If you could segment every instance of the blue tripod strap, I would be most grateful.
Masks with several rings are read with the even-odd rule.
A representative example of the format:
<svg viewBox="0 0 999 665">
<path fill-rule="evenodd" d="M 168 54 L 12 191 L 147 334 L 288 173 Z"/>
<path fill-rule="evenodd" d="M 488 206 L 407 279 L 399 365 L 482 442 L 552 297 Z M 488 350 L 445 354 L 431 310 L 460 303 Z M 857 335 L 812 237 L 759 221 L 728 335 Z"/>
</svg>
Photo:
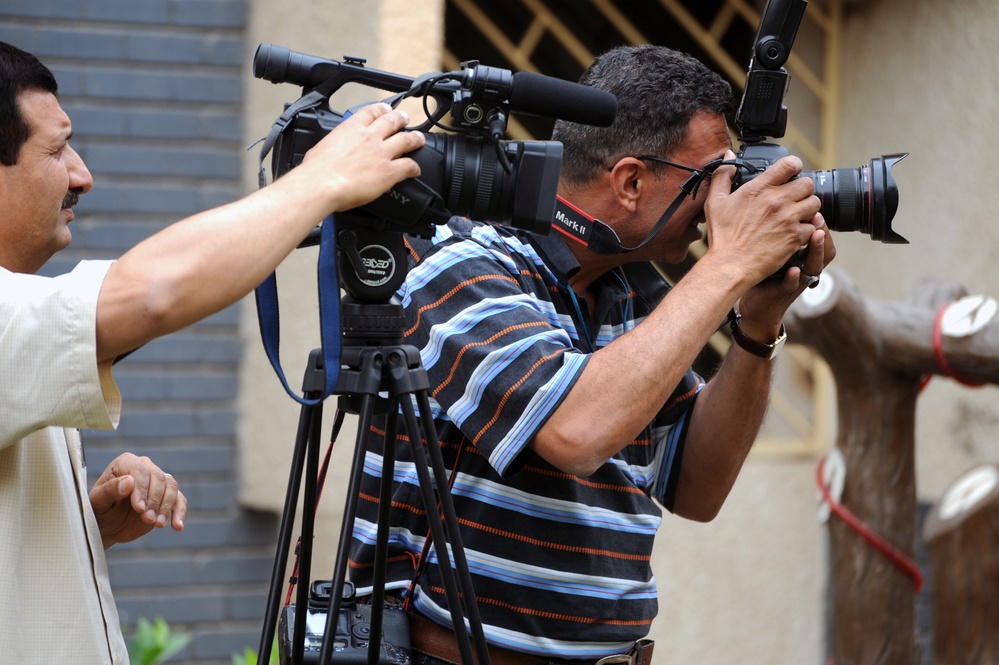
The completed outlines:
<svg viewBox="0 0 999 665">
<path fill-rule="evenodd" d="M 329 215 L 321 224 L 317 274 L 319 298 L 320 332 L 325 370 L 325 385 L 322 396 L 317 399 L 306 399 L 295 393 L 288 384 L 279 359 L 280 325 L 276 272 L 272 274 L 255 289 L 255 294 L 261 338 L 268 358 L 285 390 L 295 401 L 308 406 L 318 405 L 333 393 L 339 380 L 340 360 L 340 289 L 335 259 L 336 249 L 336 239 L 333 215 Z"/>
</svg>

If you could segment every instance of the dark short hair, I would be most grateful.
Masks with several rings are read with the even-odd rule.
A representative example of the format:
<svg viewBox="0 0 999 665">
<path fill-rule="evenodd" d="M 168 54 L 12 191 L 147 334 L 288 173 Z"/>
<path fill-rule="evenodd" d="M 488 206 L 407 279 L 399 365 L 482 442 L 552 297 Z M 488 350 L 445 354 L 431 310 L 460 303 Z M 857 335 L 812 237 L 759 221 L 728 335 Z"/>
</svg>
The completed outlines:
<svg viewBox="0 0 999 665">
<path fill-rule="evenodd" d="M 668 157 L 685 140 L 689 121 L 701 111 L 732 117 L 734 105 L 731 84 L 692 56 L 661 46 L 646 44 L 615 48 L 599 56 L 579 79 L 581 84 L 610 92 L 618 98 L 618 109 L 613 125 L 604 129 L 560 120 L 555 124 L 553 139 L 563 143 L 562 179 L 571 184 L 587 184 L 623 156 L 648 154 Z"/>
<path fill-rule="evenodd" d="M 49 92 L 57 96 L 58 88 L 56 80 L 51 71 L 34 56 L 0 40 L 0 164 L 11 166 L 16 164 L 22 145 L 30 138 L 31 128 L 21 114 L 18 99 L 22 92 L 33 90 Z"/>
</svg>

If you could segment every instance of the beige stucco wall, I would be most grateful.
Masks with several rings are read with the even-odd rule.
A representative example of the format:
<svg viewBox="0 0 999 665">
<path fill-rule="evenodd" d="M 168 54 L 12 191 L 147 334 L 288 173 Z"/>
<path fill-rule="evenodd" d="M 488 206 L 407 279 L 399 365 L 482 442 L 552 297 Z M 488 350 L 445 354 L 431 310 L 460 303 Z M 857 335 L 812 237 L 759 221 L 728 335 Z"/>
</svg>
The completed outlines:
<svg viewBox="0 0 999 665">
<path fill-rule="evenodd" d="M 993 115 L 999 104 L 999 77 L 994 72 L 999 45 L 999 5 L 992 0 L 968 0 L 959 3 L 930 0 L 874 0 L 852 3 L 844 37 L 842 129 L 838 166 L 857 166 L 876 154 L 910 151 L 895 173 L 902 195 L 895 228 L 913 243 L 907 246 L 880 245 L 859 234 L 837 234 L 838 265 L 850 273 L 866 297 L 901 301 L 925 277 L 942 277 L 959 281 L 973 293 L 999 294 L 999 266 L 994 259 L 999 231 L 991 216 L 999 201 L 999 170 L 990 161 L 999 138 Z M 752 456 L 719 517 L 709 525 L 695 524 L 667 516 L 658 540 L 654 564 L 662 605 L 652 635 L 657 641 L 657 661 L 709 665 L 736 663 L 800 664 L 824 662 L 825 533 L 816 520 L 815 459 L 782 461 Z M 282 3 L 253 2 L 249 59 L 257 41 L 269 41 L 312 54 L 366 56 L 373 67 L 414 75 L 437 68 L 443 0 L 420 2 L 386 0 L 376 3 L 298 2 L 293 16 Z M 921 500 L 933 501 L 974 462 L 999 460 L 999 405 L 994 388 L 970 390 L 936 378 L 921 397 L 917 431 L 917 475 Z M 249 506 L 272 510 L 282 506 L 298 409 L 280 388 L 260 348 L 252 302 L 245 308 L 246 350 L 242 408 L 242 497 Z M 306 352 L 316 344 L 315 252 L 301 249 L 281 270 L 284 364 L 293 386 L 298 387 Z M 262 136 L 284 101 L 294 99 L 297 89 L 248 79 L 247 139 Z M 331 543 L 343 500 L 343 473 L 329 481 L 320 539 Z M 345 469 L 354 430 L 349 424 L 338 450 L 338 469 Z M 344 98 L 343 106 L 366 98 Z"/>
<path fill-rule="evenodd" d="M 999 4 L 991 0 L 969 0 L 953 3 L 924 0 L 881 0 L 852 21 L 845 44 L 844 90 L 851 93 L 844 101 L 840 160 L 847 164 L 860 163 L 875 152 L 910 151 L 910 155 L 896 168 L 901 198 L 896 228 L 912 242 L 908 247 L 879 246 L 855 237 L 842 241 L 840 265 L 854 274 L 865 296 L 903 301 L 921 280 L 929 278 L 954 280 L 969 291 L 999 297 L 999 227 L 994 220 L 999 204 L 999 173 L 993 158 L 999 143 L 999 126 L 995 121 L 999 100 L 999 78 L 996 67 L 999 44 Z M 919 495 L 928 501 L 939 497 L 956 477 L 977 462 L 999 460 L 999 400 L 996 388 L 968 389 L 944 378 L 933 379 L 920 400 L 917 427 L 917 474 Z"/>
<path fill-rule="evenodd" d="M 348 2 L 314 0 L 283 4 L 259 0 L 251 3 L 247 48 L 247 63 L 259 42 L 269 42 L 312 55 L 340 59 L 347 55 L 366 58 L 368 67 L 414 76 L 439 68 L 443 29 L 443 0 Z M 240 392 L 240 497 L 247 507 L 276 512 L 283 508 L 300 408 L 283 390 L 262 349 L 253 300 L 248 298 L 243 308 L 244 358 Z M 278 270 L 282 331 L 281 358 L 290 386 L 299 392 L 308 352 L 319 345 L 316 275 L 317 248 L 297 250 Z M 330 578 L 345 489 L 357 422 L 352 418 L 347 421 L 334 452 L 334 458 L 316 530 L 317 538 L 315 575 Z M 276 85 L 248 76 L 245 82 L 247 94 L 246 125 L 247 143 L 265 135 L 285 103 L 296 100 L 302 90 L 289 84 Z M 355 104 L 388 96 L 386 92 L 351 84 L 333 96 L 332 106 L 341 111 Z M 249 152 L 246 180 L 248 188 L 256 185 L 255 161 L 258 150 Z M 330 431 L 336 401 L 330 398 L 325 405 L 323 439 Z"/>
</svg>

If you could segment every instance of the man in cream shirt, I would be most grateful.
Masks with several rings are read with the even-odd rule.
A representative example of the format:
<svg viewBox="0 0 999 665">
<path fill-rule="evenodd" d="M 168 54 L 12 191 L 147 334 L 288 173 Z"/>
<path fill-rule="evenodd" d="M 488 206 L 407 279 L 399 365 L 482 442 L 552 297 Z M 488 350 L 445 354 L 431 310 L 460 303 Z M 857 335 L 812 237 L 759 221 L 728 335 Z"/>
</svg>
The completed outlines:
<svg viewBox="0 0 999 665">
<path fill-rule="evenodd" d="M 178 222 L 133 248 L 115 261 L 85 261 L 69 273 L 52 279 L 34 275 L 50 257 L 70 244 L 74 204 L 94 185 L 88 169 L 70 145 L 71 121 L 59 105 L 55 77 L 33 56 L 0 41 L 0 590 L 0 663 L 128 663 L 128 658 L 109 585 L 104 550 L 116 543 L 132 541 L 156 527 L 182 530 L 187 503 L 172 477 L 149 460 L 126 453 L 113 460 L 88 493 L 84 452 L 78 428 L 109 429 L 117 426 L 122 401 L 111 375 L 112 360 L 152 339 L 183 328 L 239 300 L 259 284 L 327 214 L 365 204 L 402 179 L 420 174 L 415 161 L 401 156 L 424 145 L 419 132 L 398 132 L 408 122 L 405 114 L 382 105 L 364 107 L 311 150 L 302 164 L 268 187 L 241 200 Z"/>
</svg>

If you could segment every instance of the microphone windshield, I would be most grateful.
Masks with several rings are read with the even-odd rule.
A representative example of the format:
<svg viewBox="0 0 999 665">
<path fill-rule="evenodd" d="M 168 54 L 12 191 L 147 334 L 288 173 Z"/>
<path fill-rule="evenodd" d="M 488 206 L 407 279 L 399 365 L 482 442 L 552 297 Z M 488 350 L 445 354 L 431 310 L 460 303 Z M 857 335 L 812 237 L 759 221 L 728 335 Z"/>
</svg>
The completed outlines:
<svg viewBox="0 0 999 665">
<path fill-rule="evenodd" d="M 525 71 L 513 73 L 509 102 L 512 110 L 584 124 L 605 127 L 612 125 L 617 109 L 617 98 L 608 92 L 565 80 Z"/>
</svg>

